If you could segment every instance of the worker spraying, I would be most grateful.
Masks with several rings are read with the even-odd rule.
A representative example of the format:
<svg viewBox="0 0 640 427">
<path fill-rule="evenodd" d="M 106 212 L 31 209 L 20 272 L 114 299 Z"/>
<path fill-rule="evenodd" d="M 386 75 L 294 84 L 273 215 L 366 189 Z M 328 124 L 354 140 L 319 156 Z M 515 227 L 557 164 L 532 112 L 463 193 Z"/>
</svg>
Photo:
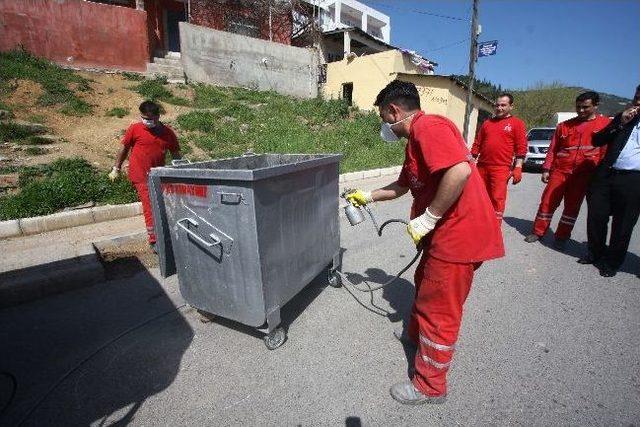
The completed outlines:
<svg viewBox="0 0 640 427">
<path fill-rule="evenodd" d="M 407 331 L 398 330 L 393 333 L 402 342 L 416 347 L 415 373 L 411 379 L 393 385 L 390 390 L 392 397 L 403 404 L 441 403 L 446 400 L 447 392 L 446 374 L 451 363 L 462 319 L 463 305 L 469 292 L 474 274 L 483 261 L 504 256 L 504 250 L 501 232 L 493 207 L 471 156 L 459 131 L 453 123 L 445 117 L 425 114 L 420 108 L 420 97 L 414 84 L 397 80 L 390 83 L 378 94 L 375 104 L 383 121 L 381 135 L 385 141 L 394 142 L 403 137 L 408 139 L 402 171 L 395 182 L 371 192 L 354 190 L 344 196 L 353 206 L 364 206 L 370 203 L 395 199 L 410 191 L 414 199 L 407 231 L 413 242 L 423 248 L 423 254 L 415 273 L 415 298 Z"/>
</svg>

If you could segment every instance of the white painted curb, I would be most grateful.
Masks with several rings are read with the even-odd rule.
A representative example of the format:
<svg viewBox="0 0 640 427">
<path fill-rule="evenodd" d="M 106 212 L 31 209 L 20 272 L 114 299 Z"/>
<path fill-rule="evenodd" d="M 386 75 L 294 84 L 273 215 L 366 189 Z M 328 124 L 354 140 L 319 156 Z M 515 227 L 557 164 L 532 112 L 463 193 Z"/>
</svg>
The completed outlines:
<svg viewBox="0 0 640 427">
<path fill-rule="evenodd" d="M 0 222 L 0 239 L 43 233 L 44 232 L 113 220 L 131 217 L 142 214 L 142 209 L 140 201 L 134 203 L 119 205 L 108 205 L 57 213 L 45 216 L 36 217 L 5 221 Z"/>
<path fill-rule="evenodd" d="M 37 234 L 50 231 L 67 228 L 136 216 L 142 214 L 141 202 L 129 203 L 131 204 L 98 206 L 91 208 L 57 213 L 45 216 L 18 219 L 16 220 L 0 221 L 0 239 Z M 339 175 L 339 183 L 344 183 L 390 175 L 398 175 L 403 166 L 392 167 L 347 173 Z"/>
</svg>

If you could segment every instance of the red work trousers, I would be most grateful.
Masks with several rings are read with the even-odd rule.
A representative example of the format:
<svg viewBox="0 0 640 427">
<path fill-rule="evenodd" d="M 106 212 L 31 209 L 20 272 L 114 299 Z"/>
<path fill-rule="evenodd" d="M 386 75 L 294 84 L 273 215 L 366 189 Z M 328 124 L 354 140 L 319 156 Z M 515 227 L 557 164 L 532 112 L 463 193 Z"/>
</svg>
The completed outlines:
<svg viewBox="0 0 640 427">
<path fill-rule="evenodd" d="M 451 363 L 462 319 L 463 306 L 470 290 L 474 272 L 482 263 L 453 263 L 442 261 L 424 254 L 416 270 L 415 277 L 416 293 L 407 335 L 419 345 L 415 360 L 415 374 L 413 380 L 414 386 L 425 395 L 434 396 L 446 395 L 447 391 L 446 376 Z"/>
<path fill-rule="evenodd" d="M 561 240 L 569 239 L 579 213 L 592 173 L 572 173 L 568 172 L 552 171 L 548 182 L 543 192 L 538 211 L 534 222 L 533 233 L 541 237 L 545 234 L 550 225 L 554 212 L 564 198 L 564 206 L 562 214 L 555 233 L 555 238 Z"/>
<path fill-rule="evenodd" d="M 478 167 L 478 171 L 483 180 L 496 214 L 497 219 L 502 222 L 507 196 L 507 187 L 509 179 L 511 175 L 511 166 L 486 166 L 482 165 Z"/>
<path fill-rule="evenodd" d="M 141 201 L 145 223 L 148 236 L 148 240 L 150 244 L 156 243 L 156 237 L 154 231 L 153 219 L 148 187 L 147 183 L 135 183 L 134 186 L 138 194 L 139 200 Z"/>
</svg>

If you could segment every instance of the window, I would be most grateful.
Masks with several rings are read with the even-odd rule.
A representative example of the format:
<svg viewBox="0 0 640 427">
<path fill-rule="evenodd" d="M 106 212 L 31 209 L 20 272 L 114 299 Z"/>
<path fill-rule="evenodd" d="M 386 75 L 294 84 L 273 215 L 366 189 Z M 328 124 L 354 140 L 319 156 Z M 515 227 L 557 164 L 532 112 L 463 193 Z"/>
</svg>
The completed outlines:
<svg viewBox="0 0 640 427">
<path fill-rule="evenodd" d="M 352 97 L 353 93 L 353 84 L 352 82 L 350 83 L 344 83 L 342 86 L 342 96 L 343 100 L 345 100 L 349 106 L 353 105 Z"/>
<path fill-rule="evenodd" d="M 555 129 L 532 129 L 529 133 L 527 138 L 529 141 L 540 140 L 551 140 L 555 131 Z"/>
</svg>

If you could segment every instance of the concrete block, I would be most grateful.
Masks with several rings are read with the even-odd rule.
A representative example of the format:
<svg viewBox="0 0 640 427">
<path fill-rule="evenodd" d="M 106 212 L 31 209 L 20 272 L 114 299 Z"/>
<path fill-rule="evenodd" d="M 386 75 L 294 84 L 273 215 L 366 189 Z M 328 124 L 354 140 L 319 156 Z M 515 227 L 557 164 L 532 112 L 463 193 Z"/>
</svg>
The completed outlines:
<svg viewBox="0 0 640 427">
<path fill-rule="evenodd" d="M 94 221 L 91 209 L 84 209 L 80 210 L 67 212 L 62 212 L 46 216 L 19 219 L 19 223 L 24 235 L 36 234 L 49 231 L 66 228 L 79 226 L 93 223 Z"/>
<path fill-rule="evenodd" d="M 23 234 L 22 233 L 18 220 L 10 220 L 6 221 L 0 221 L 0 239 L 19 236 Z"/>
<path fill-rule="evenodd" d="M 91 209 L 95 223 L 125 218 L 140 215 L 142 212 L 141 202 L 132 203 L 123 205 L 108 205 L 95 207 Z"/>
<path fill-rule="evenodd" d="M 246 87 L 261 91 L 272 90 L 279 93 L 304 98 L 314 98 L 318 95 L 317 73 L 318 59 L 313 50 L 268 41 L 181 22 L 179 26 L 180 31 L 181 57 L 185 73 L 189 81 L 225 86 Z"/>
<path fill-rule="evenodd" d="M 373 170 L 369 170 L 363 171 L 363 177 L 364 179 L 371 178 L 380 177 L 381 175 L 381 170 L 379 169 L 371 169 Z"/>
</svg>

